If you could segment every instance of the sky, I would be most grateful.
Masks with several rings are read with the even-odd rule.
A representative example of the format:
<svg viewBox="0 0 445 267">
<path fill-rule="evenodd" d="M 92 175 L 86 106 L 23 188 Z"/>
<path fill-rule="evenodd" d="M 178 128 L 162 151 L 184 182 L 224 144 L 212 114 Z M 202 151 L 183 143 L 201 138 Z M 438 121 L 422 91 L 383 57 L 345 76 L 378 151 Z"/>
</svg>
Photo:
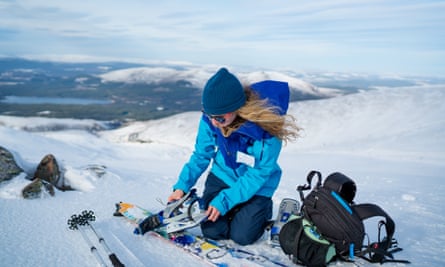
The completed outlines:
<svg viewBox="0 0 445 267">
<path fill-rule="evenodd" d="M 162 1 L 140 0 L 121 1 L 111 0 L 71 1 L 41 0 L 0 0 L 0 56 L 13 56 L 70 61 L 119 60 L 142 62 L 183 62 L 195 64 L 212 64 L 230 66 L 248 66 L 260 69 L 288 69 L 298 71 L 333 71 L 425 75 L 443 75 L 445 71 L 445 1 L 431 0 L 373 0 L 351 1 L 342 0 L 312 1 L 289 0 L 277 1 L 246 0 L 210 1 Z"/>
</svg>

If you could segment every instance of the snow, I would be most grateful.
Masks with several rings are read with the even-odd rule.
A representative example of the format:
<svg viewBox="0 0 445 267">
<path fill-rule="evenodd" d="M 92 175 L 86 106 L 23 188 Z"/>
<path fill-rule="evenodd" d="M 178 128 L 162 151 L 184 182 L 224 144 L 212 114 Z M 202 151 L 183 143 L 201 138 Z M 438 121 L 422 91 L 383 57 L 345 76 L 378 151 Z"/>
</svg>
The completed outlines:
<svg viewBox="0 0 445 267">
<path fill-rule="evenodd" d="M 211 65 L 204 67 L 190 67 L 182 66 L 181 68 L 165 67 L 144 67 L 130 68 L 112 71 L 99 75 L 103 83 L 112 82 L 139 83 L 145 83 L 160 84 L 163 82 L 189 81 L 194 87 L 201 88 L 205 87 L 205 81 L 214 74 L 217 68 Z M 287 81 L 291 90 L 298 91 L 306 94 L 323 97 L 333 97 L 341 94 L 341 91 L 331 88 L 321 88 L 300 79 L 275 71 L 255 71 L 249 72 L 236 73 L 243 84 L 251 84 L 265 80 L 270 80 Z"/>
<path fill-rule="evenodd" d="M 252 84 L 259 81 L 268 80 L 287 81 L 291 90 L 297 90 L 307 94 L 319 96 L 332 97 L 341 94 L 339 90 L 334 89 L 330 88 L 321 88 L 307 82 L 303 80 L 275 71 L 258 71 L 254 72 L 240 74 L 239 76 L 242 81 L 247 84 Z"/>
<path fill-rule="evenodd" d="M 103 82 L 114 82 L 137 83 L 143 83 L 141 82 L 160 84 L 158 83 L 186 80 L 191 82 L 193 86 L 200 88 L 204 87 L 204 81 L 213 74 L 205 68 L 192 68 L 185 70 L 178 70 L 174 68 L 162 67 L 138 67 L 136 68 L 130 68 L 112 71 L 99 75 Z"/>
<path fill-rule="evenodd" d="M 77 214 L 84 210 L 93 210 L 98 218 L 94 224 L 109 246 L 127 266 L 205 266 L 203 263 L 173 247 L 164 245 L 162 241 L 148 236 L 137 236 L 132 234 L 133 227 L 119 218 L 113 217 L 114 203 L 124 201 L 136 203 L 151 210 L 161 210 L 160 200 L 165 202 L 183 164 L 191 153 L 200 112 L 189 112 L 154 121 L 134 122 L 118 129 L 98 132 L 84 130 L 103 122 L 37 118 L 24 118 L 0 116 L 0 144 L 11 151 L 22 168 L 31 173 L 43 157 L 50 152 L 54 155 L 65 172 L 65 176 L 78 191 L 62 192 L 57 190 L 55 197 L 46 196 L 31 201 L 21 198 L 21 189 L 29 182 L 23 173 L 11 180 L 0 184 L 0 213 L 1 241 L 0 260 L 2 266 L 99 266 L 79 233 L 68 228 L 67 221 L 72 214 Z M 396 237 L 404 250 L 396 254 L 396 258 L 411 260 L 413 266 L 445 266 L 445 210 L 442 205 L 445 201 L 445 118 L 445 85 L 424 85 L 401 88 L 383 88 L 322 100 L 291 103 L 289 111 L 304 129 L 301 139 L 284 147 L 280 160 L 283 171 L 281 183 L 273 198 L 275 213 L 281 199 L 287 197 L 299 198 L 295 186 L 305 183 L 306 174 L 313 169 L 321 171 L 325 176 L 332 172 L 339 171 L 354 179 L 358 187 L 356 202 L 375 202 L 388 212 L 396 223 Z M 72 124 L 78 126 L 56 131 L 48 131 L 53 124 Z M 105 166 L 105 173 L 99 176 L 93 167 Z M 204 176 L 197 185 L 199 193 L 203 188 Z M 370 233 L 376 232 L 375 224 L 368 227 Z M 388 263 L 383 266 L 401 266 L 404 264 Z M 347 264 L 334 262 L 333 267 Z"/>
</svg>

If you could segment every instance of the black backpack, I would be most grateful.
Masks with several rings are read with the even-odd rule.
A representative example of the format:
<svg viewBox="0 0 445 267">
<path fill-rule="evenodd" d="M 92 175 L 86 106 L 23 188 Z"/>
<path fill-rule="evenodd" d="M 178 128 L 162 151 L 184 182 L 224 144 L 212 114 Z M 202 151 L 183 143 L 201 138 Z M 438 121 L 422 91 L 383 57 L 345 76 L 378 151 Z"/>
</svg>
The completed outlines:
<svg viewBox="0 0 445 267">
<path fill-rule="evenodd" d="M 397 242 L 393 237 L 395 230 L 395 224 L 391 217 L 381 208 L 374 204 L 356 204 L 353 202 L 356 192 L 356 186 L 355 182 L 343 174 L 338 172 L 330 174 L 322 185 L 322 176 L 320 172 L 316 171 L 311 171 L 307 177 L 307 184 L 298 186 L 297 188 L 302 202 L 301 215 L 315 226 L 316 231 L 325 239 L 335 246 L 336 258 L 347 261 L 353 260 L 355 256 L 361 257 L 371 262 L 375 262 L 382 263 L 388 261 L 393 261 L 406 263 L 410 262 L 403 260 L 394 260 L 392 253 L 402 250 L 397 246 Z M 366 235 L 363 220 L 376 216 L 384 218 L 378 222 L 378 240 L 371 243 L 368 239 L 365 245 L 364 242 Z M 300 257 L 306 257 L 303 261 L 305 265 L 310 266 L 319 265 L 319 263 L 315 263 L 308 261 L 307 256 L 300 253 Z M 312 191 L 305 197 L 303 191 L 312 189 L 312 180 L 316 177 L 317 181 Z M 294 237 L 280 237 L 284 243 L 286 238 L 296 239 Z M 312 251 L 312 255 L 310 259 L 316 255 L 318 251 Z M 296 242 L 301 245 L 301 241 Z M 383 234 L 382 228 L 386 234 Z"/>
<path fill-rule="evenodd" d="M 281 247 L 285 254 L 291 255 L 291 260 L 295 263 L 301 265 L 313 267 L 321 267 L 325 266 L 330 262 L 335 260 L 336 252 L 334 244 L 333 244 L 320 235 L 315 225 L 300 215 L 296 216 L 292 215 L 287 223 L 283 225 L 283 226 L 279 233 L 279 242 Z"/>
</svg>

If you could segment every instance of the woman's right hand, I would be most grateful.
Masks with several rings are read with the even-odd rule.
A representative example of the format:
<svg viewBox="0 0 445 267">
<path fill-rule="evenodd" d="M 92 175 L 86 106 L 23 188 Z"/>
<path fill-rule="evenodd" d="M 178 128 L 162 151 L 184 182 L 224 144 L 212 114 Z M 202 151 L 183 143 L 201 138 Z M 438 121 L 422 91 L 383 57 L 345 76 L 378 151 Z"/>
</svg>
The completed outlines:
<svg viewBox="0 0 445 267">
<path fill-rule="evenodd" d="M 215 222 L 220 216 L 220 212 L 215 207 L 211 206 L 209 206 L 206 212 L 205 211 L 205 215 L 209 218 L 207 219 L 213 222 Z"/>
<path fill-rule="evenodd" d="M 185 195 L 184 191 L 180 190 L 181 189 L 176 189 L 168 198 L 168 203 L 179 200 L 180 199 Z"/>
</svg>

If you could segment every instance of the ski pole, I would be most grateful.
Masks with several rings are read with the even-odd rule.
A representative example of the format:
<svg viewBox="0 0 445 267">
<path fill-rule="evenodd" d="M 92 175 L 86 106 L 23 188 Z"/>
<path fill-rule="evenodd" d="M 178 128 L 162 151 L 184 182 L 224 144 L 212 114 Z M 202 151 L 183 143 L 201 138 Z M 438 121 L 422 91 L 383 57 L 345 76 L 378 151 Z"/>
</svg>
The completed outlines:
<svg viewBox="0 0 445 267">
<path fill-rule="evenodd" d="M 95 219 L 94 212 L 90 210 L 90 211 L 83 210 L 82 215 L 83 223 L 89 226 L 92 231 L 96 236 L 98 238 L 99 242 L 103 247 L 108 255 L 110 260 L 112 263 L 114 267 L 126 267 L 120 261 L 116 255 L 111 250 L 106 243 L 104 238 L 98 234 L 96 230 L 93 226 L 89 221 L 95 221 Z"/>
<path fill-rule="evenodd" d="M 90 239 L 86 234 L 83 229 L 77 226 L 81 225 L 82 221 L 81 217 L 74 215 L 72 215 L 70 219 L 68 221 L 69 229 L 74 230 L 79 230 L 83 238 L 89 247 L 92 254 L 93 254 L 100 265 L 105 267 L 107 266 L 103 258 L 102 258 Z"/>
</svg>

